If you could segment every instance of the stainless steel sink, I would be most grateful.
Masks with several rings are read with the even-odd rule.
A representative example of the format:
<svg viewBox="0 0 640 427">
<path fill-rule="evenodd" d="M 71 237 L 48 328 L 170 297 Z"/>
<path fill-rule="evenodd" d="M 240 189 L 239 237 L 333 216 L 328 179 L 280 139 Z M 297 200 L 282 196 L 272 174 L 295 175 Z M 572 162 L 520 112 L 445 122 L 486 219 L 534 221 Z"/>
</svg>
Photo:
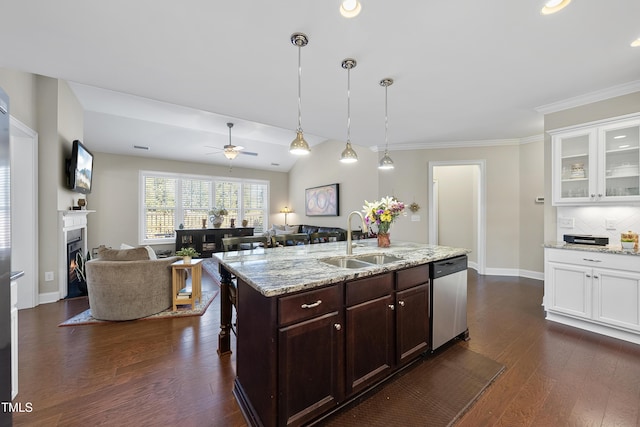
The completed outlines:
<svg viewBox="0 0 640 427">
<path fill-rule="evenodd" d="M 403 259 L 392 255 L 382 254 L 370 254 L 368 255 L 362 255 L 355 257 L 350 256 L 344 257 L 339 257 L 320 259 L 321 262 L 331 265 L 343 268 L 355 269 L 360 268 L 370 267 L 373 265 L 382 265 L 402 260 Z"/>
<path fill-rule="evenodd" d="M 339 258 L 333 258 L 321 259 L 320 261 L 325 263 L 331 265 L 343 268 L 355 269 L 369 267 L 371 266 L 371 263 L 366 262 L 350 257 L 349 258 L 345 257 L 341 257 Z"/>
<path fill-rule="evenodd" d="M 403 259 L 392 255 L 382 254 L 371 254 L 367 255 L 358 256 L 357 259 L 368 263 L 373 264 L 379 265 L 386 264 L 402 260 Z"/>
</svg>

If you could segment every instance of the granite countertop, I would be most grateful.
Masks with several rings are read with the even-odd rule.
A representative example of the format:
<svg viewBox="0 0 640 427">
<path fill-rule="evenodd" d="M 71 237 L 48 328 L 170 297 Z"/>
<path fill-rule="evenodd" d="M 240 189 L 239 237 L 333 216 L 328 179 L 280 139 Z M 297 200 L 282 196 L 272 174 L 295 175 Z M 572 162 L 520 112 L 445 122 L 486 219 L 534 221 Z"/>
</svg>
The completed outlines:
<svg viewBox="0 0 640 427">
<path fill-rule="evenodd" d="M 620 244 L 610 244 L 605 246 L 601 246 L 580 244 L 571 244 L 564 242 L 546 242 L 543 247 L 547 248 L 562 249 L 604 253 L 615 254 L 638 256 L 640 253 L 637 249 L 623 249 Z"/>
<path fill-rule="evenodd" d="M 266 296 L 270 297 L 314 288 L 321 286 L 373 275 L 467 254 L 471 251 L 467 249 L 407 242 L 393 241 L 390 248 L 378 248 L 376 239 L 369 239 L 365 242 L 360 241 L 353 248 L 353 257 L 368 254 L 387 254 L 402 258 L 402 260 L 382 265 L 373 265 L 357 269 L 341 268 L 321 262 L 320 259 L 346 256 L 346 241 L 282 247 L 215 253 L 213 254 L 226 269 Z"/>
</svg>

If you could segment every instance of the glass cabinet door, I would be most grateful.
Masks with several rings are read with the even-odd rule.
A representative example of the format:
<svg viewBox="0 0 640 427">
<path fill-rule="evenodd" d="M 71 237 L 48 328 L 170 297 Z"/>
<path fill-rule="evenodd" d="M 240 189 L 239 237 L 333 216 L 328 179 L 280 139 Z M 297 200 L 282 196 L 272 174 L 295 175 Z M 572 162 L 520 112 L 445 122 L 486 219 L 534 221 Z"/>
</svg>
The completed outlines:
<svg viewBox="0 0 640 427">
<path fill-rule="evenodd" d="M 640 194 L 640 121 L 620 123 L 616 126 L 608 126 L 601 129 L 600 138 L 601 143 L 604 147 L 603 161 L 601 162 L 604 173 L 604 185 L 600 185 L 604 190 L 604 195 L 607 199 L 612 198 L 638 198 Z"/>
<path fill-rule="evenodd" d="M 557 193 L 553 196 L 557 202 L 576 202 L 581 199 L 585 201 L 588 200 L 594 189 L 592 174 L 595 173 L 595 163 L 593 159 L 594 149 L 592 145 L 594 140 L 593 132 L 589 131 L 583 131 L 562 135 L 558 135 L 554 140 L 554 153 L 556 157 L 555 170 L 556 177 L 554 181 L 555 186 L 554 191 Z"/>
</svg>

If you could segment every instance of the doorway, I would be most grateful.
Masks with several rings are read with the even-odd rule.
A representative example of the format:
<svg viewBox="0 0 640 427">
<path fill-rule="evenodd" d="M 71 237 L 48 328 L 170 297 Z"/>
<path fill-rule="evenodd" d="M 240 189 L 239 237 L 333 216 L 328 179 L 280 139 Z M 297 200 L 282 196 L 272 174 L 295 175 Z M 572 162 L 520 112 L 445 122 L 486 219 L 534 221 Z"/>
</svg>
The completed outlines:
<svg viewBox="0 0 640 427">
<path fill-rule="evenodd" d="M 38 144 L 37 133 L 13 117 L 10 117 L 11 205 L 11 227 L 12 235 L 11 258 L 11 271 L 24 271 L 24 276 L 19 279 L 17 302 L 18 309 L 31 308 L 39 305 L 38 264 L 37 240 L 38 232 L 38 196 L 37 185 L 38 181 L 37 154 Z"/>
<path fill-rule="evenodd" d="M 481 274 L 485 273 L 486 243 L 486 211 L 485 160 L 475 160 L 471 161 L 439 161 L 429 162 L 428 180 L 430 184 L 429 201 L 429 244 L 469 248 L 473 252 L 469 253 L 469 266 Z"/>
</svg>

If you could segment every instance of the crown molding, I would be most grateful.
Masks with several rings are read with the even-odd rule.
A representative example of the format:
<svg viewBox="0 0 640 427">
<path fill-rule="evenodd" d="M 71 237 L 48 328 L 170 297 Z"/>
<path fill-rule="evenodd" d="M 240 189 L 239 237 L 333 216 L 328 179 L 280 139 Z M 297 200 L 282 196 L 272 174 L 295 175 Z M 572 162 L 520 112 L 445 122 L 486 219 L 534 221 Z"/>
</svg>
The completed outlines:
<svg viewBox="0 0 640 427">
<path fill-rule="evenodd" d="M 592 103 L 635 92 L 640 91 L 640 79 L 608 88 L 593 92 L 544 105 L 535 108 L 535 111 L 544 114 L 548 114 Z"/>
<path fill-rule="evenodd" d="M 484 147 L 493 146 L 502 146 L 519 145 L 542 141 L 544 140 L 544 134 L 541 134 L 523 138 L 491 140 L 462 141 L 440 142 L 405 143 L 403 144 L 393 144 L 388 147 L 388 151 L 402 151 L 413 150 L 436 149 L 459 148 Z M 385 148 L 384 146 L 373 146 L 369 148 L 375 152 L 383 152 Z"/>
</svg>

